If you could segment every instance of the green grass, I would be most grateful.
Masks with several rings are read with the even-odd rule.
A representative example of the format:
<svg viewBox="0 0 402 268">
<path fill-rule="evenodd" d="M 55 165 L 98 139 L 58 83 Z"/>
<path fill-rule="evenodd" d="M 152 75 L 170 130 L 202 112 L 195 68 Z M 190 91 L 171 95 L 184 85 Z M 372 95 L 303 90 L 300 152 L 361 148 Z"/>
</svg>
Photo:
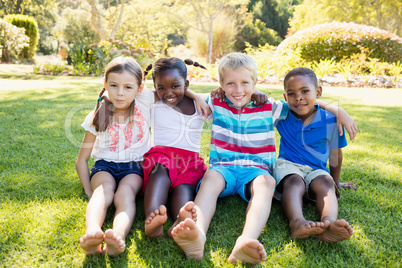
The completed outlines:
<svg viewBox="0 0 402 268">
<path fill-rule="evenodd" d="M 99 78 L 83 79 L 61 77 L 44 78 L 40 76 L 21 75 L 17 76 L 3 74 L 0 85 L 0 228 L 0 267 L 35 267 L 39 266 L 50 267 L 199 267 L 228 266 L 226 260 L 243 226 L 247 204 L 236 196 L 219 200 L 217 210 L 208 233 L 204 259 L 200 262 L 188 260 L 178 246 L 167 238 L 152 240 L 145 236 L 143 225 L 144 219 L 143 200 L 138 198 L 136 220 L 127 238 L 127 251 L 119 257 L 96 256 L 86 257 L 79 247 L 78 241 L 85 231 L 85 210 L 88 202 L 76 173 L 74 164 L 84 132 L 80 125 L 88 112 L 94 107 L 97 94 L 101 85 Z M 303 241 L 291 241 L 286 221 L 277 202 L 273 203 L 271 215 L 260 238 L 268 254 L 268 260 L 260 266 L 267 267 L 400 267 L 402 240 L 401 232 L 402 214 L 401 206 L 402 194 L 401 180 L 402 168 L 402 108 L 365 105 L 346 97 L 340 102 L 360 126 L 357 138 L 344 149 L 342 181 L 352 180 L 360 186 L 356 192 L 343 191 L 339 204 L 339 218 L 347 219 L 354 229 L 354 234 L 351 239 L 335 244 L 325 244 L 312 237 Z M 207 123 L 203 134 L 201 155 L 207 162 L 210 123 Z M 308 219 L 317 220 L 318 216 L 312 203 L 306 203 L 304 211 Z M 262 91 L 277 99 L 283 99 L 281 90 L 263 86 Z M 194 85 L 192 89 L 198 92 L 208 92 L 216 86 Z M 110 208 L 104 225 L 105 229 L 111 227 L 114 209 Z M 39 80 L 43 87 L 31 86 L 25 81 Z M 327 101 L 338 101 L 327 97 Z"/>
</svg>

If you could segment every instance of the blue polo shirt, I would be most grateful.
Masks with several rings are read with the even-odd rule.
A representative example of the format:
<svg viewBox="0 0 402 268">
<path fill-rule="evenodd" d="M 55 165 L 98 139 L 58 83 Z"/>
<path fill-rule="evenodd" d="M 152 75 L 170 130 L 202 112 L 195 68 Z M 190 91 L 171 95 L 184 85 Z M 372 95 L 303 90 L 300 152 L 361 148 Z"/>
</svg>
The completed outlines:
<svg viewBox="0 0 402 268">
<path fill-rule="evenodd" d="M 280 143 L 279 154 L 278 158 L 284 159 L 302 165 L 307 165 L 315 169 L 322 169 L 328 172 L 327 165 L 329 154 L 331 149 L 342 148 L 347 145 L 345 134 L 341 137 L 339 134 L 335 115 L 328 111 L 321 109 L 316 103 L 317 111 L 315 117 L 309 125 L 303 126 L 302 120 L 298 118 L 290 111 L 286 119 L 278 122 L 277 129 L 281 136 Z"/>
</svg>

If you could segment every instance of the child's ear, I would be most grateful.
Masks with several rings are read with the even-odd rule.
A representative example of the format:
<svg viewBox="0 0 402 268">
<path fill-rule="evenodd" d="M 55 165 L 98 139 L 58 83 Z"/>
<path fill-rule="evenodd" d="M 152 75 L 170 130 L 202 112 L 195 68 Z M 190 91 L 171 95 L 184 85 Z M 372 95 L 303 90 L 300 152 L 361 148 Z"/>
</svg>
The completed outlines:
<svg viewBox="0 0 402 268">
<path fill-rule="evenodd" d="M 287 102 L 287 98 L 286 93 L 283 93 L 283 97 L 284 95 L 285 102 Z"/>
<path fill-rule="evenodd" d="M 140 95 L 144 88 L 145 84 L 146 83 L 142 82 L 138 89 L 136 96 L 137 94 L 137 96 Z"/>
<path fill-rule="evenodd" d="M 189 80 L 187 80 L 185 81 L 184 90 L 186 91 L 188 89 L 189 85 Z"/>
<path fill-rule="evenodd" d="M 107 84 L 105 80 L 104 81 L 104 88 L 107 88 Z"/>
<path fill-rule="evenodd" d="M 322 87 L 320 86 L 319 85 L 316 89 L 316 98 L 320 98 L 322 94 Z"/>
</svg>

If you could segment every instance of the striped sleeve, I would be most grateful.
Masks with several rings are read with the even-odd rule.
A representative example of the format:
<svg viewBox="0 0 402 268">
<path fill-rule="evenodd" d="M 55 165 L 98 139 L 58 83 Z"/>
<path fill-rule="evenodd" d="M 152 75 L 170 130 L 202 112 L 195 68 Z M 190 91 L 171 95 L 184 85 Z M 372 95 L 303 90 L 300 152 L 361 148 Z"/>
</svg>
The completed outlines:
<svg viewBox="0 0 402 268">
<path fill-rule="evenodd" d="M 289 107 L 287 103 L 283 101 L 276 101 L 272 98 L 269 98 L 269 102 L 273 103 L 272 104 L 272 117 L 274 125 L 276 125 L 279 120 L 285 120 L 287 117 L 289 111 Z"/>
</svg>

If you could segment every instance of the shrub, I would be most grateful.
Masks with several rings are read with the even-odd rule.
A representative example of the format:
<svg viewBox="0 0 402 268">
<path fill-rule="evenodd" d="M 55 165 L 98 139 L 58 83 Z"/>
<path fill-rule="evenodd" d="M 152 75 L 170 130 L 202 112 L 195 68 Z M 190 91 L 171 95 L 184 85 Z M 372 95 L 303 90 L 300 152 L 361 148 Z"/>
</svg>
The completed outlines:
<svg viewBox="0 0 402 268">
<path fill-rule="evenodd" d="M 319 62 L 315 61 L 313 63 L 311 67 L 312 67 L 312 69 L 320 80 L 323 76 L 326 75 L 333 73 L 336 71 L 336 63 L 332 60 L 320 60 Z"/>
<path fill-rule="evenodd" d="M 37 22 L 36 21 L 33 17 L 19 14 L 20 15 L 8 15 L 4 17 L 5 20 L 16 26 L 21 28 L 25 28 L 25 33 L 29 38 L 29 47 L 23 49 L 20 54 L 22 58 L 30 60 L 35 56 L 35 52 L 36 52 L 39 39 L 39 35 Z"/>
<path fill-rule="evenodd" d="M 299 48 L 300 50 L 300 55 L 303 60 L 311 62 L 325 59 L 339 61 L 345 58 L 350 58 L 353 54 L 357 54 L 361 52 L 362 48 L 367 50 L 371 58 L 375 58 L 382 62 L 395 62 L 402 58 L 402 39 L 390 32 L 369 26 L 352 23 L 331 22 L 318 25 L 302 30 L 284 40 L 279 46 L 277 51 L 280 55 L 287 54 Z"/>
<path fill-rule="evenodd" d="M 68 72 L 69 71 L 68 67 L 64 61 L 56 58 L 57 59 L 48 60 L 41 62 L 37 62 L 33 67 L 33 71 L 35 74 L 56 75 Z"/>
<path fill-rule="evenodd" d="M 28 47 L 29 38 L 25 34 L 25 29 L 17 27 L 9 23 L 2 19 L 0 19 L 0 35 L 1 57 L 1 62 L 9 62 L 14 60 L 24 47 Z"/>
<path fill-rule="evenodd" d="M 267 44 L 263 46 L 260 46 L 257 48 L 252 47 L 249 43 L 246 42 L 246 47 L 245 52 L 253 58 L 257 65 L 257 71 L 259 76 L 264 80 L 266 79 L 268 75 L 272 75 L 275 73 L 274 68 L 275 70 L 276 65 L 273 60 L 273 58 L 275 51 L 275 47 L 271 46 Z"/>
<path fill-rule="evenodd" d="M 105 40 L 95 44 L 87 45 L 89 44 L 78 43 L 74 44 L 69 47 L 67 60 L 69 64 L 73 64 L 73 70 L 76 75 L 84 75 L 95 74 L 97 77 L 101 74 L 106 64 L 114 58 L 121 55 L 126 56 L 132 56 L 141 66 L 145 66 L 153 55 L 141 48 L 134 48 L 132 45 L 115 40 L 109 39 L 111 40 Z"/>
</svg>

